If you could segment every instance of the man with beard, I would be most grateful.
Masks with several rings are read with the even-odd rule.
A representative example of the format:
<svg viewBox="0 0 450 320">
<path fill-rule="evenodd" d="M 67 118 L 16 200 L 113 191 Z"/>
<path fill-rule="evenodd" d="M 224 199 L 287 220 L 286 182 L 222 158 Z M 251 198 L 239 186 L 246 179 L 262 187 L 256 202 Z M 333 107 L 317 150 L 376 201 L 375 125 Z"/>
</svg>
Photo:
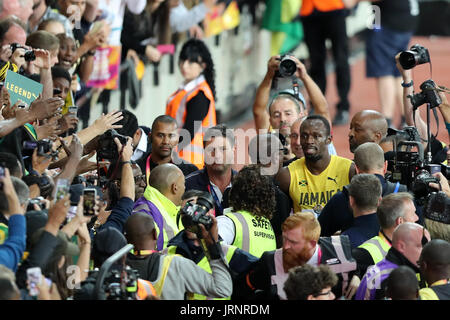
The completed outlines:
<svg viewBox="0 0 450 320">
<path fill-rule="evenodd" d="M 325 118 L 319 115 L 310 115 L 302 123 L 300 129 L 300 143 L 304 153 L 304 157 L 293 162 L 287 167 L 282 168 L 277 175 L 276 179 L 279 183 L 280 187 L 285 193 L 289 194 L 293 202 L 294 212 L 307 211 L 313 211 L 317 214 L 321 211 L 331 197 L 349 183 L 351 179 L 356 172 L 354 163 L 348 159 L 334 155 L 329 155 L 328 146 L 331 142 L 330 122 Z"/>
<path fill-rule="evenodd" d="M 358 146 L 366 142 L 373 142 L 379 144 L 382 139 L 386 137 L 388 126 L 386 119 L 382 114 L 377 111 L 373 110 L 364 110 L 355 114 L 352 119 L 350 125 L 349 138 L 349 142 L 350 150 L 353 154 Z"/>
<path fill-rule="evenodd" d="M 288 277 L 291 268 L 308 264 L 313 266 L 326 265 L 338 276 L 339 282 L 332 288 L 333 294 L 337 297 L 345 296 L 350 299 L 356 289 L 353 284 L 349 285 L 349 279 L 351 279 L 356 268 L 356 263 L 352 257 L 350 243 L 347 236 L 320 237 L 320 225 L 312 212 L 300 212 L 292 215 L 286 219 L 282 226 L 283 234 L 283 247 L 274 251 L 266 251 L 250 272 L 239 280 L 233 292 L 240 292 L 243 298 L 255 297 L 261 299 L 287 299 L 284 289 L 284 284 Z"/>
<path fill-rule="evenodd" d="M 186 160 L 179 158 L 178 154 L 173 149 L 178 145 L 179 139 L 179 135 L 177 131 L 178 127 L 175 120 L 171 117 L 166 115 L 160 115 L 153 122 L 150 135 L 151 143 L 151 153 L 147 153 L 138 160 L 137 161 L 142 171 L 145 171 L 147 184 L 151 171 L 157 166 L 166 163 L 172 163 L 179 167 L 182 172 L 186 176 L 193 172 L 198 170 L 196 166 Z"/>
<path fill-rule="evenodd" d="M 186 190 L 196 190 L 209 192 L 213 197 L 215 204 L 215 209 L 216 217 L 223 214 L 223 209 L 228 207 L 228 193 L 231 188 L 232 177 L 238 172 L 232 169 L 232 165 L 234 161 L 235 145 L 235 140 L 234 133 L 224 125 L 220 124 L 210 128 L 206 131 L 203 140 L 205 156 L 205 168 L 190 174 L 186 177 Z"/>
</svg>

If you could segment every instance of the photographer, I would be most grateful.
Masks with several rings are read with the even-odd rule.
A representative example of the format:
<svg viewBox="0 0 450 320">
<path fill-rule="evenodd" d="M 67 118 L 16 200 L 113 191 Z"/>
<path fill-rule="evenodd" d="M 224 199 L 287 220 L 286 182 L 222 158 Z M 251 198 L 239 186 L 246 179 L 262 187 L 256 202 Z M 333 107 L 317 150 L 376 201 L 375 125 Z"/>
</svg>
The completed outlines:
<svg viewBox="0 0 450 320">
<path fill-rule="evenodd" d="M 135 185 L 131 163 L 131 157 L 133 153 L 131 138 L 128 138 L 126 145 L 122 145 L 118 138 L 114 138 L 114 141 L 117 147 L 119 154 L 119 161 L 116 165 L 121 165 L 120 197 L 116 204 L 111 209 L 111 213 L 104 224 L 98 229 L 99 231 L 105 228 L 110 227 L 116 228 L 121 232 L 123 232 L 125 222 L 132 212 L 135 198 Z M 114 180 L 115 175 L 114 171 L 111 179 Z M 109 170 L 116 170 L 110 167 Z M 108 195 L 108 191 L 104 193 Z M 107 200 L 111 202 L 111 199 Z M 99 227 L 98 223 L 96 227 Z"/>
<path fill-rule="evenodd" d="M 403 112 L 405 117 L 405 121 L 408 126 L 415 126 L 420 134 L 421 140 L 425 150 L 425 155 L 431 145 L 432 159 L 432 163 L 438 164 L 444 162 L 447 158 L 445 144 L 432 135 L 431 138 L 431 143 L 428 143 L 427 130 L 427 124 L 421 117 L 419 110 L 415 111 L 409 96 L 414 95 L 414 84 L 412 78 L 412 69 L 404 69 L 400 62 L 400 58 L 401 52 L 395 56 L 396 65 L 403 79 L 402 85 L 403 89 Z"/>
<path fill-rule="evenodd" d="M 268 62 L 268 66 L 266 74 L 263 80 L 259 86 L 256 93 L 255 101 L 253 105 L 253 112 L 256 129 L 259 133 L 261 129 L 268 130 L 279 130 L 282 135 L 289 138 L 290 128 L 296 119 L 303 118 L 308 115 L 308 109 L 305 99 L 301 93 L 299 92 L 297 97 L 291 90 L 283 91 L 279 91 L 270 99 L 270 93 L 273 81 L 277 78 L 280 68 L 281 57 L 279 56 L 272 56 Z M 314 113 L 322 115 L 331 123 L 327 102 L 319 87 L 309 75 L 303 63 L 293 56 L 288 56 L 296 65 L 296 71 L 292 76 L 302 81 L 309 96 Z M 336 154 L 334 147 L 330 147 L 331 154 Z"/>
<path fill-rule="evenodd" d="M 450 189 L 448 181 L 441 172 L 433 173 L 433 176 L 439 179 L 439 183 L 430 183 L 429 186 L 434 189 L 436 189 L 436 192 L 431 193 L 428 197 L 423 210 L 425 226 L 429 231 L 432 239 L 442 239 L 450 242 L 450 215 L 449 211 L 450 195 Z"/>
<path fill-rule="evenodd" d="M 163 251 L 169 254 L 178 254 L 193 261 L 204 270 L 211 274 L 211 269 L 209 265 L 207 257 L 201 246 L 201 240 L 195 232 L 190 231 L 189 225 L 184 225 L 185 229 L 182 230 L 169 241 L 168 248 Z M 230 267 L 232 274 L 237 275 L 248 272 L 251 264 L 256 262 L 258 258 L 234 246 L 225 244 L 221 241 L 220 242 L 224 256 Z M 205 201 L 206 198 L 212 207 L 206 214 L 207 216 L 214 217 L 214 206 L 212 196 L 207 192 L 195 190 L 189 190 L 184 193 L 182 198 L 183 202 L 180 208 L 184 208 L 188 202 L 192 204 L 199 204 L 198 199 Z M 192 294 L 187 299 L 200 300 L 210 299 L 211 298 L 197 294 Z M 181 209 L 179 213 L 182 223 L 186 214 L 184 210 Z M 205 211 L 209 208 L 206 206 Z"/>
<path fill-rule="evenodd" d="M 157 295 L 164 300 L 183 300 L 185 295 L 198 294 L 214 298 L 223 298 L 232 295 L 232 279 L 228 270 L 228 266 L 223 257 L 222 248 L 218 244 L 218 232 L 216 219 L 211 216 L 212 224 L 208 232 L 203 224 L 199 224 L 203 246 L 212 274 L 207 272 L 190 260 L 178 255 L 168 255 L 155 252 L 157 238 L 154 221 L 152 217 L 145 213 L 139 212 L 134 214 L 127 220 L 125 229 L 128 242 L 134 245 L 133 253 L 128 254 L 127 264 L 138 270 L 142 278 L 150 281 L 156 290 Z"/>
</svg>

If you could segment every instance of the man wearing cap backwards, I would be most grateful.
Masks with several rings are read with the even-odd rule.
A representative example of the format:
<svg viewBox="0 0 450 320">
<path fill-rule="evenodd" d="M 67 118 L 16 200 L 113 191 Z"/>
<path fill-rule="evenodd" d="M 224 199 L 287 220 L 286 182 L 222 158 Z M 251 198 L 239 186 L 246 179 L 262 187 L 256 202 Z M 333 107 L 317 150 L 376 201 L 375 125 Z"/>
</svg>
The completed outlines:
<svg viewBox="0 0 450 320">
<path fill-rule="evenodd" d="M 297 97 L 292 89 L 277 92 L 269 103 L 270 93 L 274 77 L 279 69 L 280 61 L 280 55 L 272 56 L 268 62 L 267 72 L 263 80 L 257 90 L 253 110 L 255 124 L 258 134 L 263 133 L 259 130 L 278 130 L 287 140 L 286 146 L 289 151 L 284 160 L 294 158 L 294 154 L 291 153 L 289 140 L 291 132 L 291 127 L 295 120 L 306 117 L 308 113 L 305 99 L 299 91 Z M 308 74 L 304 65 L 296 57 L 289 56 L 297 65 L 297 70 L 294 76 L 302 81 L 305 88 L 309 96 L 314 113 L 324 116 L 331 124 L 327 101 L 317 85 Z M 337 154 L 334 147 L 331 143 L 329 148 L 330 154 Z"/>
</svg>

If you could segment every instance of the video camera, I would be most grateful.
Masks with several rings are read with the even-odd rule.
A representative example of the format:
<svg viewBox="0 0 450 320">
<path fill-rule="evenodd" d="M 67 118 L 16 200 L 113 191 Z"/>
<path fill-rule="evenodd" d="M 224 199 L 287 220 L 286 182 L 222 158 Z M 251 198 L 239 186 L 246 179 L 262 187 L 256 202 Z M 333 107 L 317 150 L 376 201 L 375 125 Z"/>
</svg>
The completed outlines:
<svg viewBox="0 0 450 320">
<path fill-rule="evenodd" d="M 37 149 L 37 155 L 47 157 L 52 157 L 54 161 L 55 160 L 57 159 L 58 153 L 59 152 L 52 150 L 53 144 L 52 140 L 47 139 L 41 139 L 43 140 L 31 141 L 24 141 L 23 144 L 23 149 L 28 150 L 32 150 Z"/>
<path fill-rule="evenodd" d="M 25 61 L 34 61 L 36 58 L 35 54 L 33 50 L 30 50 L 21 45 L 17 43 L 13 43 L 9 45 L 13 54 L 18 48 L 23 49 L 25 50 L 24 57 Z"/>
<path fill-rule="evenodd" d="M 208 192 L 208 195 L 198 197 L 196 203 L 187 202 L 184 207 L 180 209 L 177 219 L 177 225 L 181 215 L 181 220 L 185 229 L 196 234 L 199 239 L 201 238 L 201 229 L 199 228 L 199 224 L 204 225 L 206 230 L 210 230 L 213 222 L 210 216 L 206 215 L 214 206 L 214 201 Z"/>
<path fill-rule="evenodd" d="M 97 155 L 99 159 L 115 160 L 119 160 L 119 151 L 117 150 L 117 146 L 115 142 L 114 143 L 114 138 L 118 138 L 120 142 L 123 146 L 127 143 L 127 137 L 119 134 L 116 130 L 110 129 L 100 136 L 98 140 Z"/>
</svg>

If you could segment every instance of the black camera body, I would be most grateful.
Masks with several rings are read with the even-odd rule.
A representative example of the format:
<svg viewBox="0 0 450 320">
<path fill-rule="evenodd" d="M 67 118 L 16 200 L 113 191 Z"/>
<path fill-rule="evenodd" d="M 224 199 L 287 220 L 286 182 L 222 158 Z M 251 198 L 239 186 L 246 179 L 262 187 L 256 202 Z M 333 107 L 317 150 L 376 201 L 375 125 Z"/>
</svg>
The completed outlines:
<svg viewBox="0 0 450 320">
<path fill-rule="evenodd" d="M 418 65 L 430 62 L 430 55 L 428 49 L 418 44 L 414 44 L 410 49 L 411 50 L 404 51 L 400 54 L 399 58 L 399 62 L 403 68 L 404 69 L 406 70 L 411 69 Z"/>
<path fill-rule="evenodd" d="M 33 198 L 29 200 L 27 208 L 27 211 L 35 211 L 34 204 L 37 204 L 39 206 L 40 210 L 43 210 L 45 207 L 46 206 L 40 201 L 45 199 L 42 197 L 36 197 L 38 198 Z"/>
<path fill-rule="evenodd" d="M 291 57 L 291 56 L 285 54 L 280 57 L 280 62 L 279 69 L 276 74 L 277 77 L 281 77 L 286 78 L 292 77 L 295 73 L 297 69 L 297 67 L 296 63 Z"/>
<path fill-rule="evenodd" d="M 120 142 L 123 146 L 127 143 L 128 137 L 121 135 L 114 129 L 110 129 L 98 138 L 98 143 L 97 152 L 98 158 L 102 159 L 113 160 L 119 160 L 119 151 L 117 150 L 117 146 L 113 138 L 118 138 Z"/>
<path fill-rule="evenodd" d="M 408 97 L 415 110 L 420 106 L 425 103 L 429 103 L 431 108 L 437 107 L 442 104 L 442 100 L 437 90 L 437 86 L 433 80 L 430 79 L 423 82 L 420 87 L 422 91 L 416 94 L 408 95 Z"/>
<path fill-rule="evenodd" d="M 414 195 L 415 199 L 416 199 L 423 202 L 429 194 L 430 194 L 436 190 L 432 188 L 428 185 L 431 183 L 435 183 L 439 184 L 439 179 L 431 175 L 431 173 L 425 169 L 420 169 L 416 174 L 415 178 L 412 185 L 412 191 Z"/>
<path fill-rule="evenodd" d="M 181 220 L 185 229 L 192 232 L 196 234 L 198 238 L 201 238 L 201 229 L 199 228 L 199 224 L 203 224 L 206 230 L 210 230 L 213 222 L 210 216 L 207 215 L 208 211 L 214 208 L 214 201 L 209 193 L 208 196 L 198 196 L 196 203 L 187 202 L 185 206 L 180 209 L 179 215 L 181 215 Z"/>
<path fill-rule="evenodd" d="M 446 224 L 450 224 L 450 199 L 444 192 L 440 191 L 438 192 L 432 192 L 428 197 L 425 203 L 424 210 L 424 217 L 433 221 Z"/>
<path fill-rule="evenodd" d="M 13 43 L 9 45 L 13 54 L 18 48 L 21 48 L 25 50 L 24 57 L 25 61 L 34 61 L 36 58 L 35 54 L 33 50 L 29 50 L 27 49 L 23 46 L 17 43 Z"/>
<path fill-rule="evenodd" d="M 32 141 L 24 141 L 23 144 L 23 149 L 28 150 L 32 150 L 37 149 L 37 154 L 40 156 L 50 156 L 54 159 L 56 159 L 59 152 L 53 151 L 52 146 L 53 148 L 53 143 L 51 140 L 47 139 L 40 139 L 42 140 Z"/>
<path fill-rule="evenodd" d="M 104 290 L 107 295 L 107 300 L 137 300 L 137 283 L 139 276 L 138 271 L 127 266 L 126 265 L 124 272 L 116 269 L 111 270 L 111 275 L 105 280 Z M 123 285 L 126 290 L 123 290 Z"/>
</svg>

